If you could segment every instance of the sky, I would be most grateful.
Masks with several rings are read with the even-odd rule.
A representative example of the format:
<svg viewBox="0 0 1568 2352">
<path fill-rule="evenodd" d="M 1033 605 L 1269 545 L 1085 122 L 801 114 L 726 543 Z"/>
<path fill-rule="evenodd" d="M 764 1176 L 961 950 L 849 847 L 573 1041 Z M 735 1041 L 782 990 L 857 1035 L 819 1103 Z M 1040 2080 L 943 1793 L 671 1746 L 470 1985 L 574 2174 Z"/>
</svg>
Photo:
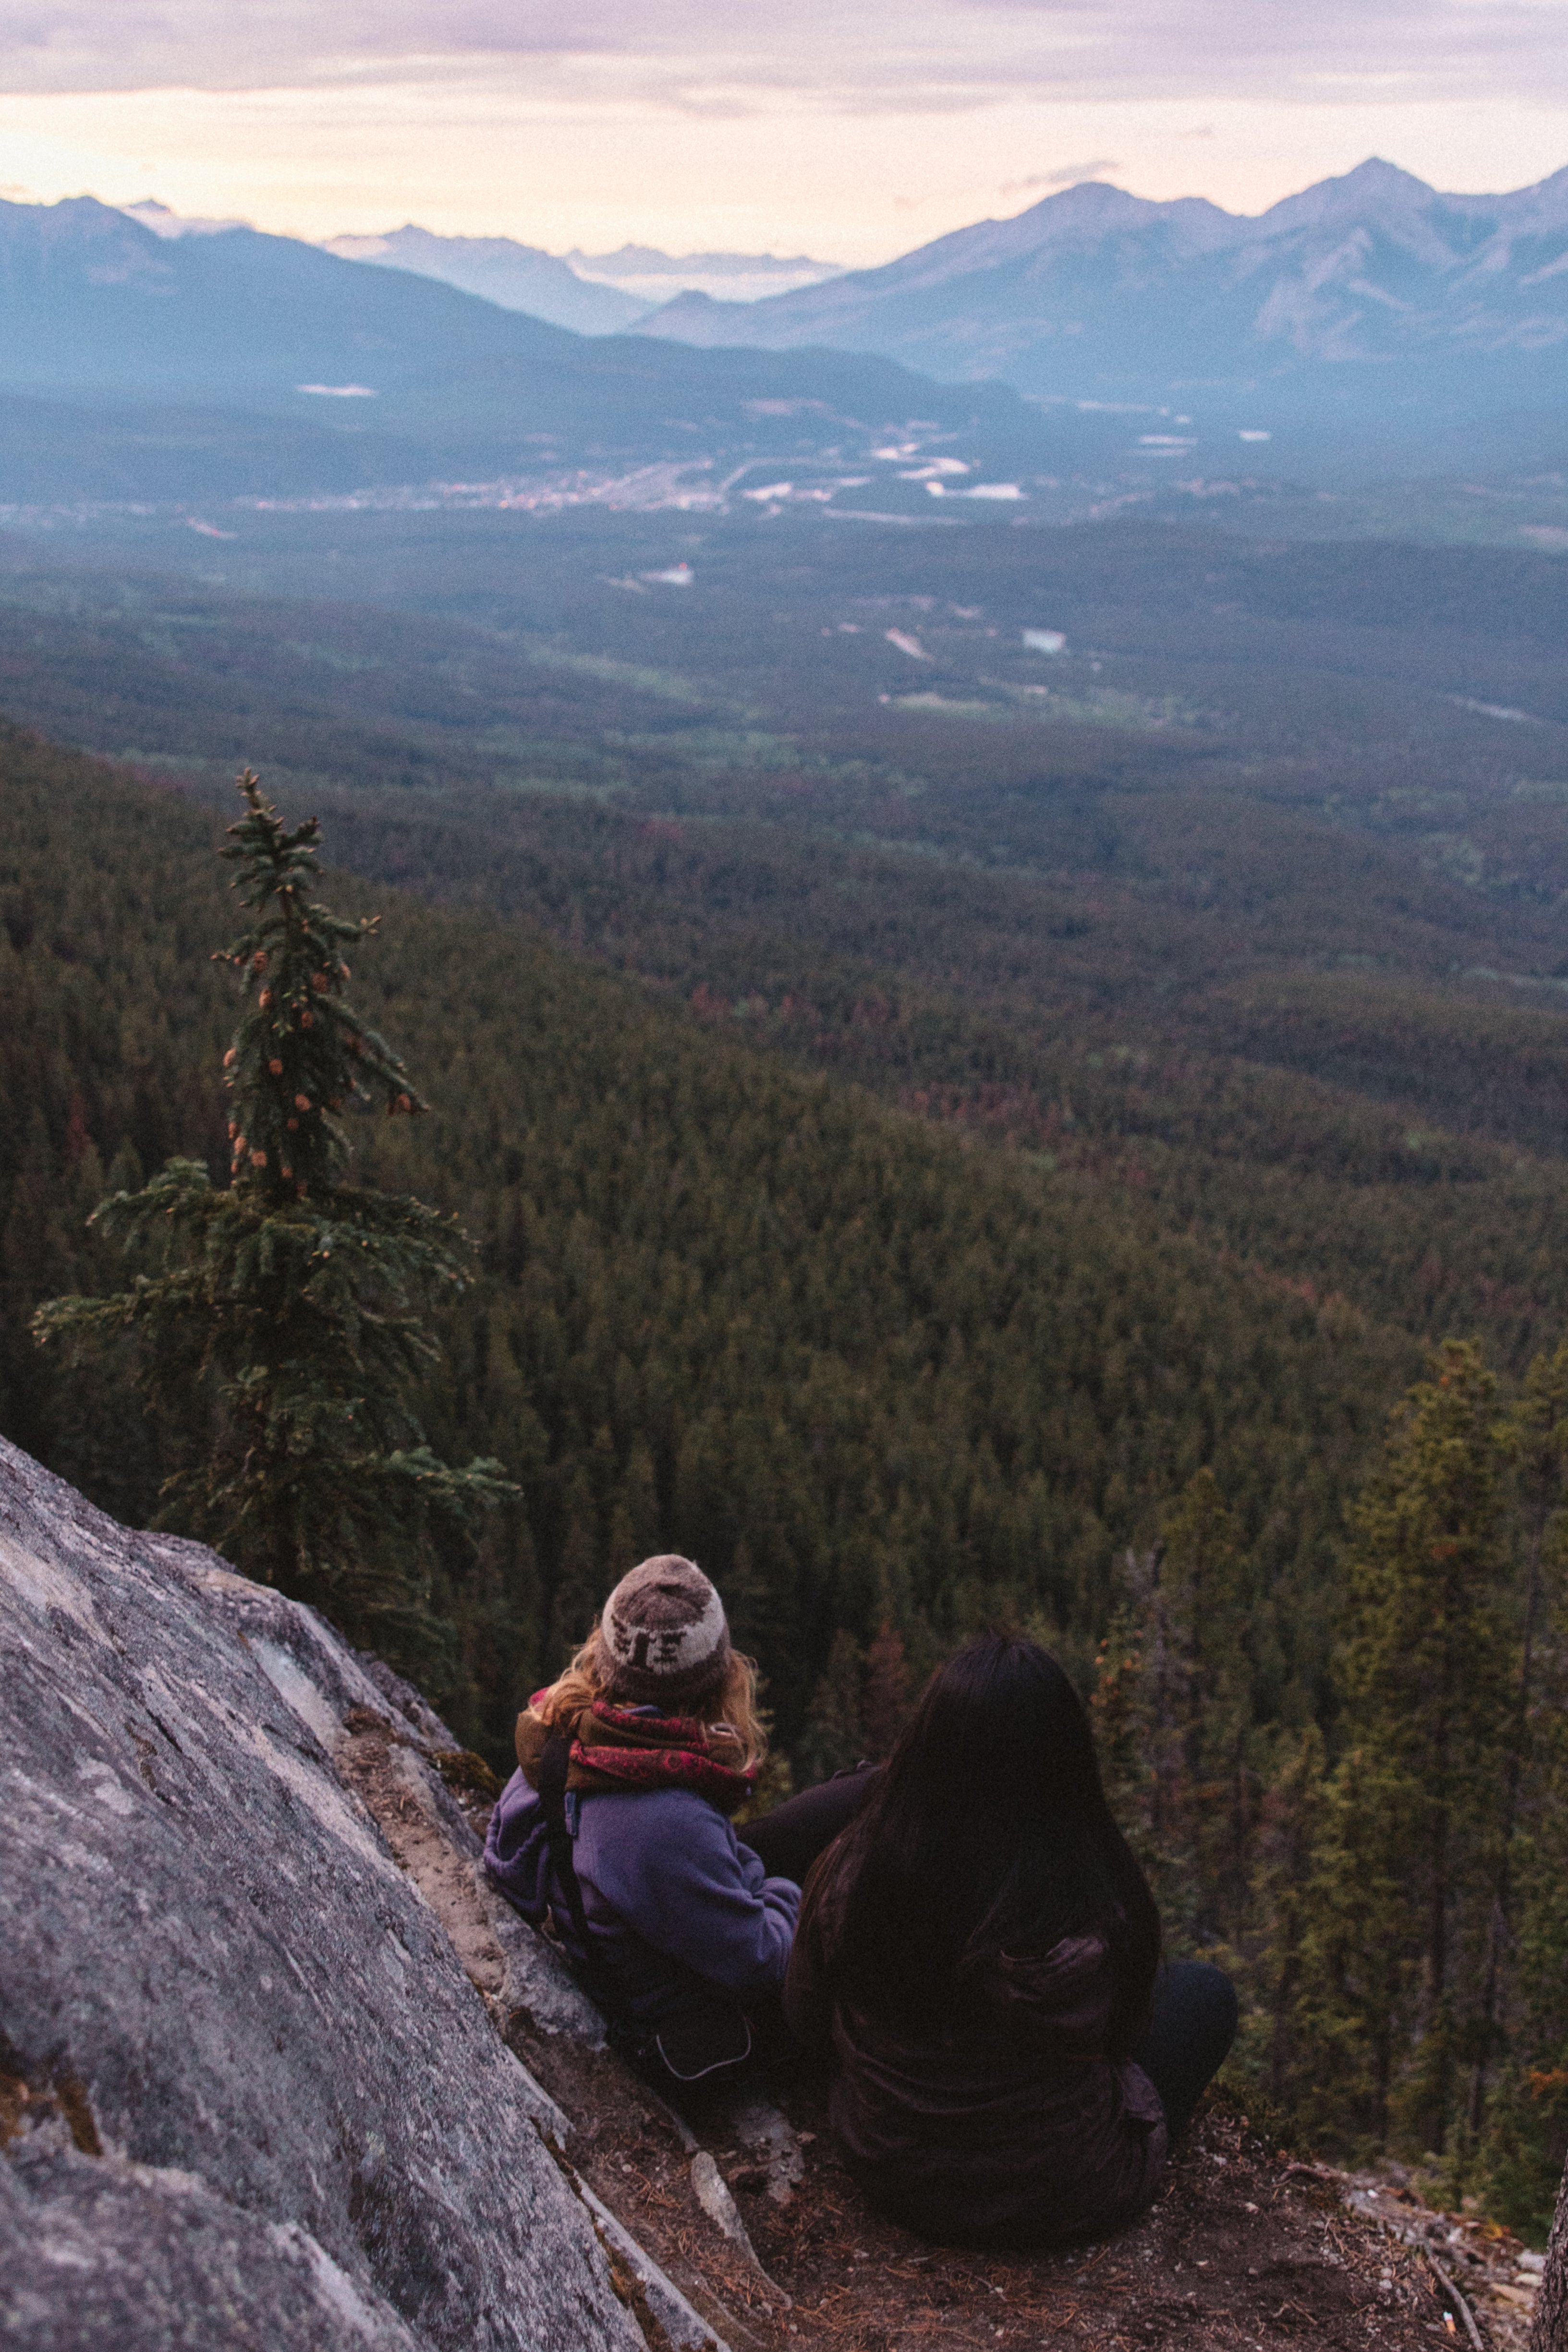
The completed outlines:
<svg viewBox="0 0 1568 2352">
<path fill-rule="evenodd" d="M 1376 153 L 1445 189 L 1473 191 L 1523 186 L 1568 163 L 1568 0 L 906 0 L 898 7 L 829 0 L 0 0 L 0 196 L 26 202 L 89 193 L 121 205 L 153 195 L 177 210 L 312 237 L 386 229 L 411 219 L 444 234 L 507 235 L 557 251 L 643 242 L 670 249 L 804 252 L 852 266 L 880 261 L 970 221 L 1016 213 L 1057 187 L 1097 176 L 1151 198 L 1196 194 L 1248 214 Z"/>
</svg>

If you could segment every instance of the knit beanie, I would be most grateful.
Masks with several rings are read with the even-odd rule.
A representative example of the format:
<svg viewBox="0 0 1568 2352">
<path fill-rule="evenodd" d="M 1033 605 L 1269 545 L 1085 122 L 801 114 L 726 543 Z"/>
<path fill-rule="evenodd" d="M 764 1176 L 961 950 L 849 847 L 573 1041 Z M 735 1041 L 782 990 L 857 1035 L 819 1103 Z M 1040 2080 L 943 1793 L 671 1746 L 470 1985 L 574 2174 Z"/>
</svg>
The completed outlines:
<svg viewBox="0 0 1568 2352">
<path fill-rule="evenodd" d="M 658 1555 L 644 1561 L 620 1580 L 605 1605 L 598 1631 L 601 1677 L 606 1696 L 636 1705 L 656 1705 L 672 1713 L 721 1689 L 732 1659 L 729 1631 L 721 1601 L 712 1583 L 694 1563 L 678 1555 Z"/>
</svg>

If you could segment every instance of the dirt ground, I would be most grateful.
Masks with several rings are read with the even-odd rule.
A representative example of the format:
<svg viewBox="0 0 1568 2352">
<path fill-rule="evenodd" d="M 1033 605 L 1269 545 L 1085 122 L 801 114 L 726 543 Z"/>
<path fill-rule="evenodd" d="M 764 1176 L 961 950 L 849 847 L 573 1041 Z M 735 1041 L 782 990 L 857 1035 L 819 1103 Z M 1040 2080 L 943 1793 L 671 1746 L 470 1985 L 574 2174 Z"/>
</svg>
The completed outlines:
<svg viewBox="0 0 1568 2352">
<path fill-rule="evenodd" d="M 795 2128 L 805 2166 L 785 2203 L 775 2196 L 766 2162 L 716 2115 L 698 2121 L 741 2215 L 764 2277 L 733 2254 L 716 2264 L 706 2234 L 692 2225 L 683 2156 L 671 2130 L 607 2074 L 590 2084 L 574 2053 L 526 2045 L 521 2054 L 574 2116 L 574 2162 L 739 2352 L 748 2346 L 858 2352 L 1076 2344 L 1102 2351 L 1179 2346 L 1198 2352 L 1311 2345 L 1325 2352 L 1393 2352 L 1393 2347 L 1470 2340 L 1426 2261 L 1375 2221 L 1346 2209 L 1343 2182 L 1271 2153 L 1237 2112 L 1211 2104 L 1171 2167 L 1163 2192 L 1142 2221 L 1102 2244 L 1061 2256 L 993 2256 L 931 2247 L 872 2212 L 835 2158 L 820 2085 L 771 2080 L 772 2098 Z M 1482 2323 L 1482 2341 L 1502 2352 L 1514 2340 Z"/>
<path fill-rule="evenodd" d="M 1206 2105 L 1146 2216 L 1106 2242 L 1068 2254 L 995 2256 L 931 2247 L 871 2211 L 836 2158 L 823 2081 L 776 2052 L 746 2092 L 679 2118 L 606 2050 L 594 2050 L 497 1999 L 503 1974 L 469 1832 L 482 1837 L 491 1791 L 479 1761 L 438 1753 L 405 1726 L 356 1710 L 336 1763 L 446 1924 L 464 1965 L 516 2054 L 572 2121 L 557 2161 L 600 2200 L 731 2352 L 993 2352 L 993 2347 L 1079 2346 L 1100 2352 L 1237 2351 L 1384 2352 L 1447 2342 L 1489 2352 L 1523 2352 L 1535 2280 L 1520 2244 L 1489 2224 L 1428 2209 L 1395 2176 L 1351 2176 L 1280 2155 L 1223 2098 Z M 654 2352 L 672 2341 L 632 2279 L 623 2281 Z"/>
</svg>

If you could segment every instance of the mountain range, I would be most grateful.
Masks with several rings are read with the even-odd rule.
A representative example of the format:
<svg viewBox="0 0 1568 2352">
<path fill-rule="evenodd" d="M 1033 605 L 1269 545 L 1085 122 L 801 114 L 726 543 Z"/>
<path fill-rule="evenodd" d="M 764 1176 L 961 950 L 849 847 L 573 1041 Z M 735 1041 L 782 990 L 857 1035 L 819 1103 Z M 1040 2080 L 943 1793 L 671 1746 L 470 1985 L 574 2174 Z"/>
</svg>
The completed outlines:
<svg viewBox="0 0 1568 2352">
<path fill-rule="evenodd" d="M 221 221 L 183 224 L 150 204 L 132 215 L 84 197 L 48 205 L 0 204 L 0 505 L 354 495 L 428 486 L 509 504 L 516 480 L 584 478 L 560 496 L 673 505 L 780 491 L 847 509 L 869 464 L 905 470 L 887 489 L 926 522 L 980 514 L 986 499 L 1029 497 L 1071 472 L 1102 505 L 1173 467 L 1300 478 L 1346 465 L 1389 475 L 1479 464 L 1481 442 L 1531 477 L 1559 466 L 1568 316 L 1568 171 L 1507 196 L 1447 196 L 1375 161 L 1247 219 L 1197 199 L 1154 205 L 1098 182 L 1063 191 L 1009 221 L 979 223 L 890 263 L 743 304 L 689 291 L 642 319 L 623 286 L 585 283 L 565 261 L 505 239 L 446 239 L 406 226 L 362 258 Z M 670 257 L 632 248 L 574 259 L 651 286 Z M 537 316 L 546 299 L 574 304 L 582 331 Z M 702 255 L 686 260 L 733 271 L 769 257 Z"/>
<path fill-rule="evenodd" d="M 1101 400 L 1247 399 L 1261 392 L 1291 405 L 1327 401 L 1370 409 L 1412 404 L 1559 401 L 1568 327 L 1568 168 L 1533 186 L 1500 195 L 1447 194 L 1375 158 L 1250 216 L 1235 215 L 1203 199 L 1148 202 L 1100 181 L 1078 184 L 1011 217 L 958 230 L 892 262 L 742 307 L 686 292 L 637 324 L 635 333 L 709 347 L 743 343 L 779 351 L 810 345 L 879 353 L 947 381 L 996 377 L 1034 396 Z"/>
<path fill-rule="evenodd" d="M 838 267 L 803 256 L 784 257 L 711 251 L 678 256 L 632 243 L 601 255 L 576 249 L 561 257 L 511 237 L 440 235 L 411 223 L 381 234 L 349 233 L 319 241 L 322 249 L 342 258 L 399 268 L 440 280 L 497 304 L 582 333 L 619 333 L 683 291 L 708 292 L 731 302 L 746 302 L 819 282 L 838 274 Z M 172 241 L 251 226 L 241 219 L 182 215 L 150 197 L 119 208 L 163 239 Z"/>
<path fill-rule="evenodd" d="M 621 333 L 681 292 L 719 293 L 732 306 L 816 283 L 837 274 L 836 267 L 803 257 L 703 252 L 677 257 L 655 248 L 628 245 L 610 253 L 592 255 L 576 248 L 562 258 L 509 237 L 444 236 L 410 223 L 380 236 L 343 235 L 325 241 L 323 249 L 343 258 L 403 269 L 446 282 L 500 305 L 586 334 Z M 147 207 L 135 207 L 133 213 L 155 227 Z"/>
<path fill-rule="evenodd" d="M 444 282 L 508 310 L 524 312 L 547 323 L 589 335 L 620 333 L 648 314 L 654 299 L 625 293 L 614 283 L 588 283 L 565 260 L 509 237 L 444 236 L 410 224 L 380 236 L 341 236 L 326 241 L 322 249 L 341 258 L 398 269 Z"/>
<path fill-rule="evenodd" d="M 940 387 L 883 360 L 822 352 L 703 351 L 623 336 L 588 338 L 402 268 L 367 267 L 299 241 L 232 226 L 174 238 L 86 196 L 47 206 L 0 202 L 0 503 L 47 499 L 190 496 L 194 470 L 203 495 L 345 493 L 368 485 L 517 475 L 569 466 L 728 468 L 865 440 L 921 415 L 937 429 L 969 429 L 979 417 L 1004 433 L 1029 429 L 1028 411 L 1003 386 Z"/>
<path fill-rule="evenodd" d="M 729 301 L 747 303 L 824 281 L 841 274 L 840 267 L 805 256 L 700 251 L 676 256 L 650 247 L 627 243 L 611 253 L 593 255 L 575 248 L 563 258 L 580 278 L 613 286 L 646 300 L 650 307 L 666 302 L 684 291 L 698 290 Z"/>
</svg>

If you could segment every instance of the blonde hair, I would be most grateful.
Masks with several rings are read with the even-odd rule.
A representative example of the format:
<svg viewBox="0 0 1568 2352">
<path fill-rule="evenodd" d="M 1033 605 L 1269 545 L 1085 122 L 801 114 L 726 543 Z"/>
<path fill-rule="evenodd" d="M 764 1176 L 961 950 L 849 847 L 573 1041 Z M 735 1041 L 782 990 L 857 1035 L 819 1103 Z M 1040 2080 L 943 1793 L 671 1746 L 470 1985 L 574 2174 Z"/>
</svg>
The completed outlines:
<svg viewBox="0 0 1568 2352">
<path fill-rule="evenodd" d="M 752 1770 L 763 1762 L 768 1748 L 767 1728 L 757 1701 L 758 1670 L 754 1660 L 732 1651 L 727 1675 L 713 1705 L 720 1710 L 715 1719 L 703 1724 L 711 1743 L 721 1748 L 732 1744 L 738 1751 L 737 1769 Z M 598 1622 L 557 1680 L 533 1701 L 531 1711 L 552 1729 L 570 1730 L 578 1717 L 605 1694 Z"/>
</svg>

